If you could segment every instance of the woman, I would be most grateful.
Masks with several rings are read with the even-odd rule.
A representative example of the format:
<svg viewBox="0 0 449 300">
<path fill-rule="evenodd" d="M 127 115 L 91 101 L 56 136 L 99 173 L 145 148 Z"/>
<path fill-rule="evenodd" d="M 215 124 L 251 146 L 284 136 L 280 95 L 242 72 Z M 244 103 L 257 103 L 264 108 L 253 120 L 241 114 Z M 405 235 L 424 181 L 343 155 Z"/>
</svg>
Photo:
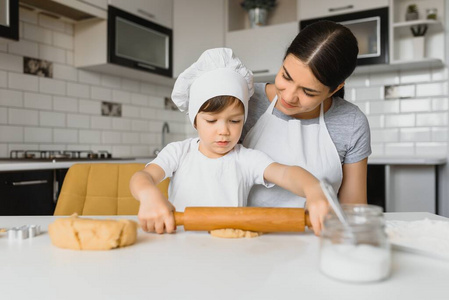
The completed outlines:
<svg viewBox="0 0 449 300">
<path fill-rule="evenodd" d="M 367 203 L 366 188 L 367 158 L 371 153 L 369 126 L 366 117 L 359 108 L 343 99 L 345 81 L 355 69 L 358 51 L 357 41 L 349 29 L 339 24 L 329 21 L 321 21 L 310 25 L 299 33 L 288 48 L 282 65 L 273 84 L 255 84 L 255 92 L 249 102 L 249 114 L 241 138 L 245 147 L 261 150 L 280 163 L 301 166 L 320 179 L 326 179 L 338 193 L 341 203 Z M 249 206 L 279 206 L 300 207 L 305 205 L 306 200 L 278 187 L 268 189 L 262 186 L 252 188 L 248 201 Z"/>
</svg>

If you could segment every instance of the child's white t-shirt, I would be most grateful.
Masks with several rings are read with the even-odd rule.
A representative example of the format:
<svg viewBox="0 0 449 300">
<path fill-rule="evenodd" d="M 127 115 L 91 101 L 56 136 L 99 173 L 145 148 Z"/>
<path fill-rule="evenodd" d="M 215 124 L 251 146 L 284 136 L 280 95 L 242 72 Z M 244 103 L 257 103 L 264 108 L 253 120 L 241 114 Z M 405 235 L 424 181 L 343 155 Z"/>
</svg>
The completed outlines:
<svg viewBox="0 0 449 300">
<path fill-rule="evenodd" d="M 261 151 L 246 148 L 239 144 L 225 156 L 213 159 L 205 156 L 198 150 L 199 138 L 192 138 L 182 141 L 168 144 L 150 164 L 158 164 L 165 172 L 165 178 L 171 177 L 169 189 L 169 200 L 175 207 L 177 211 L 183 211 L 188 206 L 228 206 L 233 207 L 246 206 L 249 192 L 253 184 L 262 184 L 268 187 L 273 187 L 272 183 L 266 182 L 263 177 L 264 171 L 274 161 Z"/>
</svg>

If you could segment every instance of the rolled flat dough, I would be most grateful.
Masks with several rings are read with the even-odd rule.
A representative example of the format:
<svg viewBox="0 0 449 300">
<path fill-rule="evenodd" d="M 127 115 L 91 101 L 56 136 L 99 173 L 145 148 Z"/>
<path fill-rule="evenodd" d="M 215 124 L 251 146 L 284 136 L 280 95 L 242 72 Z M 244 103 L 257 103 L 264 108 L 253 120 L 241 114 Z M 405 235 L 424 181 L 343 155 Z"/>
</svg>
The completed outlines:
<svg viewBox="0 0 449 300">
<path fill-rule="evenodd" d="M 68 218 L 63 218 L 55 220 L 49 227 L 48 231 L 53 245 L 62 248 L 78 250 L 108 250 L 119 247 L 124 247 L 135 243 L 137 236 L 137 222 L 130 220 L 124 219 L 116 220 L 79 218 L 75 215 Z"/>
<path fill-rule="evenodd" d="M 251 238 L 260 236 L 263 233 L 259 232 L 247 231 L 239 229 L 219 229 L 215 230 L 209 231 L 212 236 L 223 238 Z"/>
</svg>

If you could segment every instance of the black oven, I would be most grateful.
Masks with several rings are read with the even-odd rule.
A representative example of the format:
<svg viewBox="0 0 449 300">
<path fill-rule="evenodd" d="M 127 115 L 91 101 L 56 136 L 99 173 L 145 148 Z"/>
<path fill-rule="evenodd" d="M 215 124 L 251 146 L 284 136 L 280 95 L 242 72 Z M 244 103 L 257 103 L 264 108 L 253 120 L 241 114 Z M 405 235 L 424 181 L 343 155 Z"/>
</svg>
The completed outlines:
<svg viewBox="0 0 449 300">
<path fill-rule="evenodd" d="M 329 20 L 343 24 L 351 30 L 357 39 L 359 48 L 359 52 L 357 65 L 388 64 L 389 62 L 389 50 L 388 7 L 375 9 L 351 13 L 306 20 L 300 21 L 300 30 L 312 23 L 322 20 Z"/>
<path fill-rule="evenodd" d="M 171 29 L 134 15 L 109 5 L 108 10 L 108 61 L 112 63 L 169 77 L 172 77 L 173 62 L 172 57 L 172 49 L 173 45 Z"/>
</svg>

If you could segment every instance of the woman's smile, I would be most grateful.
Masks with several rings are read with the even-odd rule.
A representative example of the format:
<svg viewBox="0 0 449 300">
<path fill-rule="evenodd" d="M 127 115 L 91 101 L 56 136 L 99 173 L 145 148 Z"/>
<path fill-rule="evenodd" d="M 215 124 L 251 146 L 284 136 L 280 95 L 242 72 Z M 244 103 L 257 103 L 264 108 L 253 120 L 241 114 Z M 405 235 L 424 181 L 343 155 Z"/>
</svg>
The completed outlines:
<svg viewBox="0 0 449 300">
<path fill-rule="evenodd" d="M 280 100 L 281 106 L 282 104 L 285 108 L 290 109 L 298 107 L 293 105 L 292 105 L 287 102 L 281 97 L 280 96 Z"/>
</svg>

